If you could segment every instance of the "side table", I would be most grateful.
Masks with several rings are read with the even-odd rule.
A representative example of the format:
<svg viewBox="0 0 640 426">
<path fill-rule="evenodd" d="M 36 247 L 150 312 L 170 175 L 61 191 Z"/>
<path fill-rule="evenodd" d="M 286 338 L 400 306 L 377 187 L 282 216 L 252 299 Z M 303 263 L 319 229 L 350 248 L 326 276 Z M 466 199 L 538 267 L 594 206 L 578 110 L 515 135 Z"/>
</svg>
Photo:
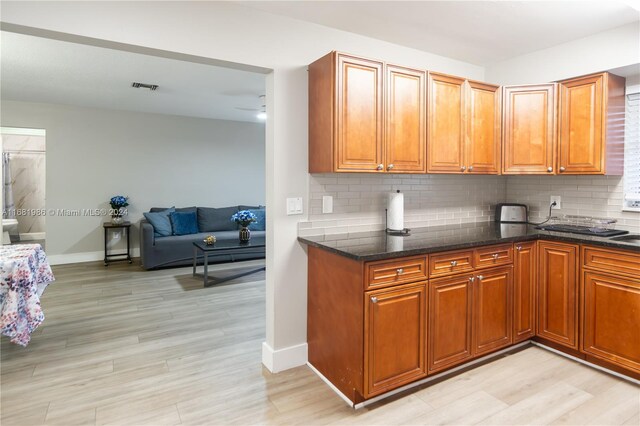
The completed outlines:
<svg viewBox="0 0 640 426">
<path fill-rule="evenodd" d="M 103 223 L 104 233 L 104 265 L 108 266 L 110 261 L 127 261 L 130 265 L 132 262 L 130 247 L 130 232 L 131 222 L 124 222 L 120 224 L 115 224 L 108 222 Z M 121 229 L 126 232 L 127 248 L 125 253 L 121 253 L 109 254 L 107 246 L 108 240 L 108 234 L 109 230 L 117 230 Z"/>
</svg>

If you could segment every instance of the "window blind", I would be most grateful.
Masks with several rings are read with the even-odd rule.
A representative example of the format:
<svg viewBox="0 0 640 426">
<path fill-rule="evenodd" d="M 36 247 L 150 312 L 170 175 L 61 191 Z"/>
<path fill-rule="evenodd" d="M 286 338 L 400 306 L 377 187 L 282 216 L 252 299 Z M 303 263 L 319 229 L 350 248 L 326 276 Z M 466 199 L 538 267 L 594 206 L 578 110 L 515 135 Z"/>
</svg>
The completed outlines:
<svg viewBox="0 0 640 426">
<path fill-rule="evenodd" d="M 640 93 L 634 93 L 626 96 L 625 136 L 625 162 L 624 177 L 625 207 L 637 208 L 640 209 Z"/>
</svg>

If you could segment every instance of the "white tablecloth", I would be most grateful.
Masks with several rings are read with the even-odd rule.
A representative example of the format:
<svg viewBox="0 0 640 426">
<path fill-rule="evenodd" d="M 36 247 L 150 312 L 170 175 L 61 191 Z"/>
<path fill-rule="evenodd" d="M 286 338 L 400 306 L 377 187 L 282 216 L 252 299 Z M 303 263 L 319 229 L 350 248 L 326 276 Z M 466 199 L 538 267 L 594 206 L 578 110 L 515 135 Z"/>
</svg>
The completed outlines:
<svg viewBox="0 0 640 426">
<path fill-rule="evenodd" d="M 14 245 L 0 246 L 0 330 L 2 334 L 8 336 L 12 342 L 24 346 L 28 345 L 32 333 L 44 320 L 44 315 L 40 303 L 40 297 L 47 285 L 54 281 L 54 277 L 44 251 L 39 244 Z"/>
</svg>

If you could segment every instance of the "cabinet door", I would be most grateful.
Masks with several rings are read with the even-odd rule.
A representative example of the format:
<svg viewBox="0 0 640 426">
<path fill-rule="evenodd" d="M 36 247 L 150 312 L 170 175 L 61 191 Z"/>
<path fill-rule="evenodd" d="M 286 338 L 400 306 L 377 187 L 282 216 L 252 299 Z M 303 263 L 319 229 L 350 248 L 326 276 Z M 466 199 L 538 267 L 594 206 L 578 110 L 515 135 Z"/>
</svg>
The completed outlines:
<svg viewBox="0 0 640 426">
<path fill-rule="evenodd" d="M 475 277 L 474 287 L 473 332 L 473 356 L 484 354 L 512 344 L 512 267 L 503 267 L 483 271 Z"/>
<path fill-rule="evenodd" d="M 382 90 L 383 72 L 383 63 L 361 59 L 339 54 L 337 64 L 338 70 L 337 74 L 336 149 L 336 171 L 359 171 L 372 172 L 378 170 L 378 165 L 382 164 L 383 148 L 383 94 Z"/>
<path fill-rule="evenodd" d="M 622 278 L 590 272 L 584 272 L 582 292 L 584 307 L 582 330 L 583 336 L 582 349 L 586 353 L 636 371 L 640 373 L 640 281 L 628 278 Z"/>
<path fill-rule="evenodd" d="M 472 81 L 468 81 L 466 101 L 467 106 L 465 144 L 465 155 L 466 159 L 464 164 L 467 168 L 467 172 L 477 174 L 499 174 L 501 167 L 501 92 L 500 87 Z"/>
<path fill-rule="evenodd" d="M 464 164 L 464 79 L 429 72 L 428 81 L 428 107 L 427 146 L 428 150 L 427 157 L 427 173 L 462 173 Z"/>
<path fill-rule="evenodd" d="M 603 126 L 604 113 L 603 98 L 603 74 L 568 80 L 560 84 L 560 105 L 559 172 L 565 174 L 600 174 L 604 172 L 604 149 Z"/>
<path fill-rule="evenodd" d="M 425 88 L 426 72 L 395 66 L 387 65 L 386 72 L 385 151 L 386 149 L 385 162 L 387 171 L 394 173 L 407 173 L 426 172 L 426 92 Z"/>
<path fill-rule="evenodd" d="M 429 372 L 435 372 L 461 363 L 468 359 L 472 356 L 472 343 L 471 339 L 472 325 L 472 300 L 473 294 L 472 281 L 473 275 L 465 275 L 455 278 L 444 278 L 431 280 L 429 284 L 429 311 L 428 352 Z"/>
<path fill-rule="evenodd" d="M 514 268 L 514 343 L 529 339 L 535 335 L 536 301 L 537 261 L 537 257 L 536 242 L 527 242 L 525 243 L 517 243 L 515 247 Z"/>
<path fill-rule="evenodd" d="M 544 338 L 574 349 L 578 349 L 577 335 L 578 315 L 576 299 L 577 299 L 577 245 L 540 241 L 539 246 L 539 262 L 538 321 L 537 335 Z"/>
<path fill-rule="evenodd" d="M 426 376 L 426 282 L 396 287 L 391 289 L 366 292 L 365 299 L 365 387 L 366 397 L 383 392 Z"/>
<path fill-rule="evenodd" d="M 556 135 L 556 84 L 545 84 L 532 86 L 516 86 L 504 87 L 503 134 L 503 174 L 545 174 L 554 173 L 555 169 Z"/>
</svg>

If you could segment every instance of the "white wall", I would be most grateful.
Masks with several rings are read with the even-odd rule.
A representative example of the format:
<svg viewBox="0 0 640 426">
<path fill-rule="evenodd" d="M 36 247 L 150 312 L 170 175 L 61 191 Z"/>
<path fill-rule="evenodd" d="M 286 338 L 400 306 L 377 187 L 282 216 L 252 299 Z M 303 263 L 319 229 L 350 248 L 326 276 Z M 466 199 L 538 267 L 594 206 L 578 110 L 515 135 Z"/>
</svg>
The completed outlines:
<svg viewBox="0 0 640 426">
<path fill-rule="evenodd" d="M 640 23 L 637 22 L 549 48 L 523 55 L 501 62 L 486 67 L 486 80 L 504 85 L 515 84 L 529 84 L 554 81 L 639 63 L 640 59 Z"/>
<path fill-rule="evenodd" d="M 137 224 L 143 213 L 153 206 L 205 206 L 218 207 L 242 204 L 264 204 L 265 135 L 264 124 L 117 111 L 48 104 L 2 101 L 1 125 L 5 127 L 26 127 L 47 129 L 46 209 L 109 209 L 108 200 L 113 194 L 130 196 L 129 220 Z M 46 217 L 46 250 L 48 255 L 57 256 L 75 254 L 75 258 L 102 258 L 103 238 L 102 222 L 109 218 L 97 216 L 64 217 L 54 215 Z M 132 231 L 133 246 L 138 247 L 138 228 Z"/>
<path fill-rule="evenodd" d="M 236 4 L 217 2 L 109 2 L 3 2 L 2 18 L 4 22 L 235 62 L 266 67 L 274 70 L 267 80 L 267 181 L 268 230 L 267 237 L 267 338 L 263 360 L 271 370 L 276 371 L 306 362 L 306 252 L 297 241 L 297 223 L 306 216 L 286 216 L 285 197 L 302 196 L 308 202 L 307 131 L 307 65 L 332 50 L 339 50 L 386 60 L 400 64 L 454 74 L 481 80 L 485 77 L 483 68 L 462 62 L 354 34 L 246 8 Z"/>
</svg>

